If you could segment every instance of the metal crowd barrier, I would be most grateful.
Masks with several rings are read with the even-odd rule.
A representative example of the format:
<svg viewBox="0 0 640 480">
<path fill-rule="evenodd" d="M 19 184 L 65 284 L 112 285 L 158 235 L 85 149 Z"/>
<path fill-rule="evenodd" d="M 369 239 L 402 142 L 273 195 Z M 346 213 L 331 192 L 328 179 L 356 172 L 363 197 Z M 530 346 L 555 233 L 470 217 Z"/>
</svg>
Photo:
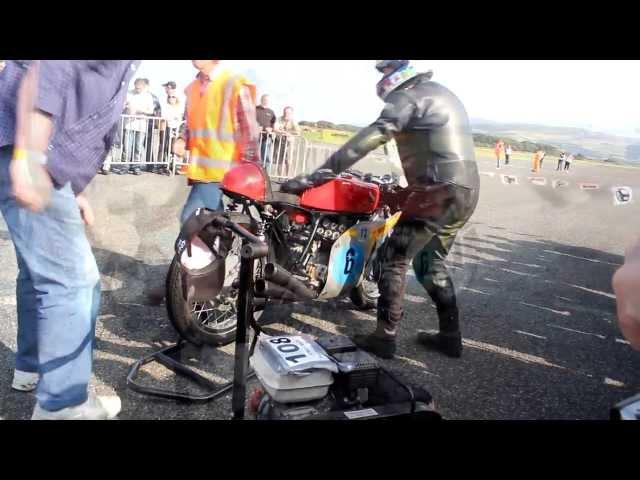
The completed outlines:
<svg viewBox="0 0 640 480">
<path fill-rule="evenodd" d="M 139 115 L 122 115 L 114 144 L 105 162 L 105 169 L 131 168 L 140 169 L 145 167 L 164 166 L 173 176 L 189 163 L 189 152 L 182 158 L 172 153 L 173 145 L 184 122 L 177 125 L 169 126 L 165 118 Z M 299 135 L 292 135 L 262 132 L 259 138 L 258 147 L 262 164 L 271 178 L 275 180 L 284 180 L 303 174 L 311 173 L 325 161 L 340 146 L 311 142 Z M 388 144 L 371 153 L 357 163 L 354 168 L 376 174 L 389 173 L 389 169 L 403 175 L 395 143 L 390 141 Z"/>
<path fill-rule="evenodd" d="M 306 171 L 306 156 L 308 149 L 308 141 L 301 136 L 262 132 L 260 136 L 258 145 L 261 161 L 263 166 L 271 178 L 275 180 L 282 180 L 294 177 Z"/>
<path fill-rule="evenodd" d="M 282 180 L 294 177 L 298 175 L 311 173 L 324 163 L 341 146 L 310 142 L 299 135 L 286 137 L 279 134 L 270 134 L 262 133 L 259 142 L 262 162 L 270 177 L 276 180 Z M 395 141 L 391 141 L 386 145 L 375 150 L 355 164 L 353 168 L 369 173 L 380 174 L 385 174 L 391 171 L 398 173 L 400 177 L 404 176 Z"/>
<path fill-rule="evenodd" d="M 145 167 L 164 166 L 170 171 L 175 171 L 171 166 L 175 159 L 171 149 L 183 122 L 178 125 L 169 126 L 168 121 L 161 117 L 155 117 L 140 115 L 126 115 L 122 114 L 114 143 L 103 167 L 111 170 L 125 167 L 129 169 L 141 169 Z"/>
</svg>

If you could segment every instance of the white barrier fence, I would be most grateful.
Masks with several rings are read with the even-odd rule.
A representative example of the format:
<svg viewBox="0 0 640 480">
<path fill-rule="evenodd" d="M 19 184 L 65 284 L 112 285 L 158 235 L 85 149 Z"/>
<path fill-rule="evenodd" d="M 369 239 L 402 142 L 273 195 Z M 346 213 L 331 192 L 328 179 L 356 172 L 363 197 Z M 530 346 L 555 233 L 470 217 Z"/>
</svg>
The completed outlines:
<svg viewBox="0 0 640 480">
<path fill-rule="evenodd" d="M 104 169 L 109 170 L 140 170 L 144 168 L 163 167 L 170 169 L 175 158 L 172 152 L 173 145 L 183 122 L 172 122 L 160 117 L 154 117 L 139 115 L 122 115 L 116 134 L 115 141 L 105 162 Z"/>
<path fill-rule="evenodd" d="M 105 163 L 104 169 L 119 170 L 128 169 L 132 171 L 162 167 L 172 174 L 180 172 L 184 166 L 189 164 L 189 152 L 185 152 L 185 157 L 179 157 L 172 153 L 174 143 L 184 122 L 171 124 L 164 118 L 134 115 L 122 115 L 115 141 Z M 275 180 L 284 180 L 301 174 L 310 173 L 322 164 L 339 146 L 313 143 L 298 135 L 264 132 L 260 134 L 258 147 L 262 164 L 271 178 Z M 394 142 L 390 142 L 358 162 L 354 168 L 376 174 L 389 172 L 389 168 L 402 174 L 400 163 Z"/>
</svg>

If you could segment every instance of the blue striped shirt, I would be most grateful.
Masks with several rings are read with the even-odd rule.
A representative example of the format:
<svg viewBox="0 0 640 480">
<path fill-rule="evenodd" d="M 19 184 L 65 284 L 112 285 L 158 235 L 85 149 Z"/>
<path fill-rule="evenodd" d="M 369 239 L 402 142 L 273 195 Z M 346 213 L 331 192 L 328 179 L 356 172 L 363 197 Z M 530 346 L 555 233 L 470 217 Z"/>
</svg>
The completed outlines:
<svg viewBox="0 0 640 480">
<path fill-rule="evenodd" d="M 129 83 L 140 62 L 127 60 L 82 60 L 78 61 L 60 60 L 54 61 L 45 60 L 37 62 L 38 74 L 38 91 L 35 101 L 35 108 L 50 114 L 54 122 L 54 130 L 47 153 L 48 158 L 47 169 L 56 187 L 60 188 L 70 182 L 75 194 L 82 192 L 100 169 L 112 144 L 125 100 Z M 12 144 L 15 131 L 15 106 L 17 86 L 24 73 L 24 65 L 11 61 L 0 75 L 0 142 L 0 146 Z"/>
</svg>

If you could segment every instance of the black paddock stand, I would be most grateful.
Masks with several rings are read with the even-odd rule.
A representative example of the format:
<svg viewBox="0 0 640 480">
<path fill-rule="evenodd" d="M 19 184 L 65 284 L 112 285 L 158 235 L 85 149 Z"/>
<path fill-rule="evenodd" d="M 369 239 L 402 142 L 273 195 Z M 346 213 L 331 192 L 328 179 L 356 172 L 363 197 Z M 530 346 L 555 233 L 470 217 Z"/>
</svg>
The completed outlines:
<svg viewBox="0 0 640 480">
<path fill-rule="evenodd" d="M 181 362 L 171 356 L 177 353 L 190 344 L 182 340 L 177 343 L 163 348 L 137 361 L 131 369 L 127 377 L 127 386 L 134 391 L 143 394 L 168 399 L 191 403 L 206 403 L 223 396 L 231 390 L 233 386 L 233 382 L 229 382 L 221 386 L 209 380 Z M 141 368 L 145 365 L 154 362 L 159 363 L 172 371 L 176 374 L 188 378 L 206 390 L 204 394 L 194 395 L 170 390 L 143 386 L 135 382 Z M 256 375 L 251 371 L 247 376 L 247 380 Z"/>
<path fill-rule="evenodd" d="M 268 247 L 258 238 L 230 220 L 223 219 L 220 224 L 243 237 L 243 245 L 241 250 L 237 318 L 237 330 L 235 344 L 234 367 L 234 377 L 232 381 L 221 386 L 212 382 L 196 372 L 190 367 L 169 356 L 182 350 L 187 345 L 184 340 L 155 352 L 137 361 L 132 367 L 127 377 L 127 386 L 138 393 L 161 398 L 176 400 L 189 403 L 205 403 L 219 398 L 232 391 L 232 405 L 233 419 L 244 419 L 247 381 L 256 375 L 249 368 L 249 351 L 247 347 L 248 331 L 251 324 L 256 331 L 252 347 L 254 347 L 260 330 L 253 317 L 253 284 L 254 260 L 267 256 Z M 177 374 L 188 378 L 207 390 L 204 394 L 195 395 L 140 385 L 135 380 L 142 366 L 155 361 L 163 365 Z"/>
</svg>

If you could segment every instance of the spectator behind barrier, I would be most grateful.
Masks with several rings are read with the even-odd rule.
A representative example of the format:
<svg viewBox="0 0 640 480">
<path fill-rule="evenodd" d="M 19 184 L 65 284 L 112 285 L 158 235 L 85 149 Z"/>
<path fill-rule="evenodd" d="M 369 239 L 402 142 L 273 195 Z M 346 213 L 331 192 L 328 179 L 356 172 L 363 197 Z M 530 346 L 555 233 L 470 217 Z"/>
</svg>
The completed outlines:
<svg viewBox="0 0 640 480">
<path fill-rule="evenodd" d="M 293 108 L 288 106 L 283 109 L 283 115 L 277 119 L 274 129 L 277 135 L 274 144 L 273 150 L 276 156 L 275 160 L 278 166 L 277 171 L 280 176 L 289 176 L 289 160 L 291 156 L 290 152 L 292 147 L 292 136 L 300 136 L 300 128 L 293 118 Z"/>
<path fill-rule="evenodd" d="M 161 150 L 160 161 L 165 161 L 172 151 L 174 140 L 178 135 L 184 116 L 185 109 L 184 105 L 173 92 L 167 98 L 167 102 L 164 107 L 162 116 L 163 120 L 161 124 L 160 139 Z"/>
<path fill-rule="evenodd" d="M 300 135 L 300 129 L 298 125 L 293 118 L 293 107 L 288 106 L 283 109 L 283 116 L 279 117 L 275 124 L 275 128 L 276 133 L 284 134 L 289 135 Z"/>
<path fill-rule="evenodd" d="M 140 166 L 144 157 L 145 142 L 147 133 L 147 123 L 146 119 L 130 119 L 125 122 L 125 136 L 123 148 L 124 157 L 123 162 L 136 162 L 129 169 L 130 173 L 138 175 L 142 172 Z M 131 115 L 153 115 L 155 106 L 153 96 L 148 90 L 148 81 L 143 78 L 137 78 L 134 83 L 134 91 L 127 97 L 126 114 Z M 123 169 L 117 173 L 126 173 Z"/>
<path fill-rule="evenodd" d="M 269 100 L 269 95 L 263 94 L 261 98 L 260 103 L 256 108 L 256 116 L 257 122 L 261 130 L 260 139 L 260 157 L 264 164 L 268 164 L 271 160 L 273 149 L 273 140 L 270 134 L 273 132 L 276 120 L 276 116 L 272 109 L 268 108 Z"/>
</svg>

